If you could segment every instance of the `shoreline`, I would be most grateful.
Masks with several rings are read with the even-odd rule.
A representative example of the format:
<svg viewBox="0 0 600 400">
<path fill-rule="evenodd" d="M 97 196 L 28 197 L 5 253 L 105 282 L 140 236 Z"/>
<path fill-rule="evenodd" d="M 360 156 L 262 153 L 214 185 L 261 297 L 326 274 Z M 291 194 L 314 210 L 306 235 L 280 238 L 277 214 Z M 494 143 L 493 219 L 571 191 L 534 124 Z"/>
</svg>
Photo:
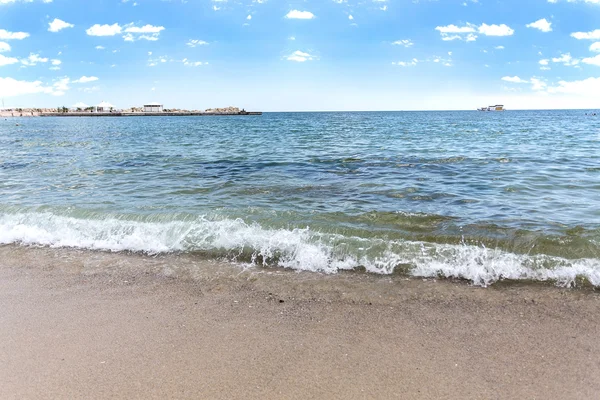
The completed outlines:
<svg viewBox="0 0 600 400">
<path fill-rule="evenodd" d="M 336 275 L 241 267 L 184 255 L 159 256 L 0 245 L 0 359 L 0 398 L 214 398 L 218 399 L 341 398 L 533 398 L 592 399 L 600 391 L 597 331 L 600 325 L 598 292 L 587 289 L 563 289 L 541 284 L 516 284 L 480 288 L 457 282 L 340 273 Z"/>
<path fill-rule="evenodd" d="M 172 116 L 255 116 L 262 115 L 262 112 L 226 113 L 189 112 L 165 112 L 157 113 L 143 112 L 127 113 L 123 112 L 103 113 L 85 113 L 83 112 L 79 113 L 73 112 L 75 113 L 42 113 L 38 116 L 45 117 L 136 117 L 157 116 L 161 117 Z"/>
<path fill-rule="evenodd" d="M 0 118 L 14 118 L 37 117 L 147 117 L 151 116 L 153 117 L 157 116 L 161 117 L 174 116 L 259 116 L 263 114 L 262 112 L 226 113 L 189 112 L 172 112 L 150 113 L 139 112 L 131 113 L 120 112 L 106 113 L 89 113 L 83 112 L 61 113 L 40 113 L 36 112 L 24 113 L 17 113 L 23 115 L 14 115 L 15 112 L 10 115 L 6 112 L 0 114 Z"/>
</svg>

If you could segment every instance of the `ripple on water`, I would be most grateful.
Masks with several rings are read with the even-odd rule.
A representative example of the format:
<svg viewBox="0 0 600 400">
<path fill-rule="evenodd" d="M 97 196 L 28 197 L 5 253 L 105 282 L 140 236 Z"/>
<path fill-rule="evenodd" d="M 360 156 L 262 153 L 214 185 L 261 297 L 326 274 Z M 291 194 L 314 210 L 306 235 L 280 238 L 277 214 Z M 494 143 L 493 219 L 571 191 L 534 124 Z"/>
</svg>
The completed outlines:
<svg viewBox="0 0 600 400">
<path fill-rule="evenodd" d="M 402 264 L 411 271 L 475 277 L 477 260 L 483 260 L 490 275 L 495 263 L 515 263 L 531 276 L 548 264 L 593 276 L 580 259 L 596 260 L 600 221 L 596 120 L 582 118 L 579 111 L 535 111 L 484 115 L 474 112 L 411 113 L 275 113 L 256 118 L 176 118 L 90 119 L 46 118 L 32 119 L 18 129 L 0 123 L 0 218 L 6 218 L 5 229 L 26 242 L 35 236 L 42 243 L 89 243 L 57 235 L 96 233 L 90 243 L 99 248 L 139 248 L 164 234 L 162 228 L 176 235 L 156 248 L 183 249 L 203 242 L 189 232 L 204 232 L 208 241 L 217 234 L 194 227 L 174 231 L 162 224 L 138 242 L 126 232 L 146 229 L 130 225 L 103 230 L 89 221 L 108 219 L 112 215 L 146 218 L 183 214 L 237 222 L 240 230 L 223 228 L 220 245 L 233 253 L 249 251 L 269 260 L 268 248 L 277 249 L 277 259 L 294 268 L 318 264 L 323 271 L 364 264 L 377 271 L 389 271 Z M 67 223 L 48 217 L 48 226 L 12 218 L 14 207 L 30 210 L 43 206 L 58 218 L 66 207 L 83 213 Z M 497 255 L 477 250 L 461 252 L 460 246 L 444 254 L 440 246 L 459 246 L 464 238 L 469 246 L 499 249 Z M 306 241 L 293 239 L 284 246 L 281 237 L 306 234 L 298 229 L 308 229 Z M 398 244 L 405 241 L 420 243 L 410 251 Z M 264 239 L 242 236 L 250 231 Z M 459 261 L 473 269 L 460 271 Z M 223 254 L 220 247 L 208 249 L 216 254 Z M 260 228 L 244 230 L 255 222 Z M 516 273 L 506 265 L 505 274 Z M 269 236 L 260 230 L 277 232 Z"/>
</svg>

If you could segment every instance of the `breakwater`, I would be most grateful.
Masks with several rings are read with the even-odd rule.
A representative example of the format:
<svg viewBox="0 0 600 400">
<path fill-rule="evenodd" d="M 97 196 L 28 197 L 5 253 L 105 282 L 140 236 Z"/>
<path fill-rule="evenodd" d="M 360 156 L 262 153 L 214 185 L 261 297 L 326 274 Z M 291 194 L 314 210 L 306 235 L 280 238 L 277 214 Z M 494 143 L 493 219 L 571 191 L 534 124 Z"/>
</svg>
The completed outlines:
<svg viewBox="0 0 600 400">
<path fill-rule="evenodd" d="M 67 113 L 40 113 L 39 116 L 46 117 L 127 117 L 150 116 L 251 116 L 262 115 L 262 112 L 250 112 L 228 113 L 218 113 L 196 112 L 159 112 L 151 113 L 137 112 L 133 113 L 121 112 L 104 113 L 98 112 L 71 112 Z"/>
</svg>

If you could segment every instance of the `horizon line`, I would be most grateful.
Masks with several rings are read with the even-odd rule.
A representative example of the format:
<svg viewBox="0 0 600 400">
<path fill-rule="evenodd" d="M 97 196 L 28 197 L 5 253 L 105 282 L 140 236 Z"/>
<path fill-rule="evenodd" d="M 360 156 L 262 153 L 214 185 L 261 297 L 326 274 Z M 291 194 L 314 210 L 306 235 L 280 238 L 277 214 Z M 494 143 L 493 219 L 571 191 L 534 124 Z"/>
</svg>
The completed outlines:
<svg viewBox="0 0 600 400">
<path fill-rule="evenodd" d="M 415 110 L 408 109 L 386 110 L 283 110 L 273 111 L 251 110 L 249 109 L 245 111 L 259 111 L 265 113 L 311 113 L 358 112 L 366 113 L 367 112 L 448 112 L 471 111 L 480 111 L 476 108 L 471 109 L 413 109 Z M 593 107 L 591 108 L 523 108 L 505 109 L 501 112 L 512 111 L 575 111 L 598 110 L 600 109 L 600 107 Z M 0 111 L 20 109 L 52 109 L 55 107 L 23 107 L 17 106 L 15 107 L 0 107 Z M 181 110 L 194 110 L 196 109 L 180 108 L 174 108 Z M 120 109 L 122 108 L 115 107 L 115 109 Z"/>
</svg>

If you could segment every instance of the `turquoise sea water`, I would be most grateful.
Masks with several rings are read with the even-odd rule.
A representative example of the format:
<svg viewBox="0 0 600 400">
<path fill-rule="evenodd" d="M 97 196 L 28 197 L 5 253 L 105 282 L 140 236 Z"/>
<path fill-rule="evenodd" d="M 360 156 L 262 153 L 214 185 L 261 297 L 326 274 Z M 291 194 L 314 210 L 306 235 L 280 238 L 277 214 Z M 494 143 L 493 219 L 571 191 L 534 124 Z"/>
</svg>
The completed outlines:
<svg viewBox="0 0 600 400">
<path fill-rule="evenodd" d="M 270 113 L 249 117 L 14 118 L 0 121 L 0 243 L 153 253 L 186 252 L 201 258 L 219 258 L 236 262 L 327 272 L 349 269 L 387 274 L 458 277 L 485 285 L 501 279 L 555 280 L 560 284 L 572 284 L 578 276 L 600 286 L 600 117 L 585 116 L 585 111 L 547 111 L 486 113 L 471 112 Z"/>
</svg>

